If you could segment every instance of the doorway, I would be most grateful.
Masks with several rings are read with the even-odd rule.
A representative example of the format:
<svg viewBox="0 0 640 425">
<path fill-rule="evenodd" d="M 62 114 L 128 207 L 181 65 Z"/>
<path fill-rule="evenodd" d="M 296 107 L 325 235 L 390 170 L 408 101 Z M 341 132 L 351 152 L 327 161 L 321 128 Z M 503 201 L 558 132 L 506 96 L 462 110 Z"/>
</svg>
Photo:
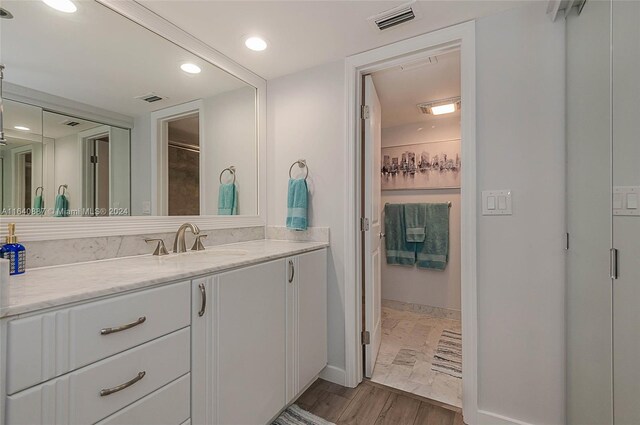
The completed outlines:
<svg viewBox="0 0 640 425">
<path fill-rule="evenodd" d="M 462 348 L 463 368 L 463 389 L 462 406 L 466 422 L 474 423 L 485 414 L 478 410 L 477 391 L 477 279 L 476 266 L 477 210 L 475 118 L 475 22 L 468 22 L 412 38 L 350 57 L 346 60 L 348 117 L 347 126 L 348 142 L 346 148 L 348 183 L 346 187 L 346 245 L 353 247 L 352 251 L 347 250 L 345 273 L 345 315 L 346 353 L 345 385 L 354 387 L 365 378 L 365 368 L 363 352 L 367 329 L 363 321 L 366 316 L 367 308 L 375 312 L 373 303 L 368 307 L 365 288 L 367 279 L 362 266 L 365 258 L 365 242 L 373 237 L 368 214 L 369 208 L 363 199 L 362 169 L 369 162 L 363 160 L 367 154 L 362 149 L 361 99 L 363 95 L 362 76 L 403 64 L 409 63 L 459 48 L 460 54 L 460 85 L 461 89 L 460 120 L 460 147 L 464 165 L 460 172 L 460 255 L 461 285 L 460 290 L 461 308 L 464 312 L 461 322 L 462 336 L 465 342 Z"/>
<path fill-rule="evenodd" d="M 199 116 L 197 112 L 168 122 L 168 136 L 167 143 L 168 147 L 167 166 L 168 180 L 168 216 L 195 215 L 200 215 L 200 146 L 199 123 Z"/>
<path fill-rule="evenodd" d="M 363 164 L 362 208 L 369 222 L 363 238 L 363 302 L 365 341 L 363 353 L 364 375 L 372 381 L 456 407 L 462 407 L 462 358 L 460 232 L 461 150 L 460 110 L 461 104 L 460 49 L 454 48 L 373 72 L 362 77 L 363 109 L 362 120 Z"/>
</svg>

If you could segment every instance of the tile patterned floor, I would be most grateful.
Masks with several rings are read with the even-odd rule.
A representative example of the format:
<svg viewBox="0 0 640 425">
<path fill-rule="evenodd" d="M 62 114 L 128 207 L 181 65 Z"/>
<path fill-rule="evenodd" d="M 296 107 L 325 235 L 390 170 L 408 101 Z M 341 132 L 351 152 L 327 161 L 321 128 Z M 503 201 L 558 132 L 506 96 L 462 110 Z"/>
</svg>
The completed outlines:
<svg viewBox="0 0 640 425">
<path fill-rule="evenodd" d="M 372 381 L 457 407 L 462 407 L 462 380 L 449 375 L 431 370 L 431 363 L 443 330 L 447 329 L 460 332 L 461 328 L 460 321 L 433 317 L 424 314 L 411 311 L 404 311 L 382 307 L 382 340 L 373 375 Z"/>
</svg>

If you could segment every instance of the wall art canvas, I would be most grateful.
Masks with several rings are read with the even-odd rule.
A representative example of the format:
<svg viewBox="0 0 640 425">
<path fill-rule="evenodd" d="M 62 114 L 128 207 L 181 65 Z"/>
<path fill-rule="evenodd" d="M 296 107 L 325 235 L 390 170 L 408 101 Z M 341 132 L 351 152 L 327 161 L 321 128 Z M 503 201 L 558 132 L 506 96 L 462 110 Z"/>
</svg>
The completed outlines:
<svg viewBox="0 0 640 425">
<path fill-rule="evenodd" d="M 461 146 L 460 139 L 455 140 L 388 147 L 382 148 L 382 162 L 381 166 L 382 180 L 382 190 L 425 189 L 435 189 L 460 188 L 461 154 L 460 150 Z"/>
</svg>

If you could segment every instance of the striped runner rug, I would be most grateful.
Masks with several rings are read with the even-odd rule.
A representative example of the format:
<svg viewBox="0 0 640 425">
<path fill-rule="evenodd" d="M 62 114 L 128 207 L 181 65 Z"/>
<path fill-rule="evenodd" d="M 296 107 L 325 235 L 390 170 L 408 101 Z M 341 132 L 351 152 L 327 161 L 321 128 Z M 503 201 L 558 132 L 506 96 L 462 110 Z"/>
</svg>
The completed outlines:
<svg viewBox="0 0 640 425">
<path fill-rule="evenodd" d="M 439 341 L 432 363 L 432 370 L 450 375 L 457 378 L 462 378 L 462 337 L 461 333 L 449 330 L 444 330 Z"/>
<path fill-rule="evenodd" d="M 293 404 L 284 411 L 271 425 L 336 425 L 301 409 L 298 405 Z"/>
</svg>

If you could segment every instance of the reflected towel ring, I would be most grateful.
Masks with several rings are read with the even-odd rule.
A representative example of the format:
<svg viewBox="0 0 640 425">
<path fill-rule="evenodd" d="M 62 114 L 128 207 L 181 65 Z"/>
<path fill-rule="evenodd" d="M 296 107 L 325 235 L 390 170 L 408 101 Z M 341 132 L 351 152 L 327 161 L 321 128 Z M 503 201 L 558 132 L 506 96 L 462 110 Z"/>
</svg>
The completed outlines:
<svg viewBox="0 0 640 425">
<path fill-rule="evenodd" d="M 63 196 L 66 192 L 66 188 L 67 190 L 68 186 L 67 184 L 63 184 L 58 187 L 58 195 L 62 194 Z M 62 190 L 63 189 L 61 194 L 60 192 L 61 188 Z"/>
<path fill-rule="evenodd" d="M 307 164 L 305 159 L 301 159 L 296 161 L 291 165 L 291 166 L 289 170 L 289 177 L 292 178 L 292 172 L 293 168 L 297 163 L 300 168 L 304 168 L 306 169 L 306 173 L 304 179 L 306 181 L 309 174 L 309 168 Z"/>
<path fill-rule="evenodd" d="M 235 168 L 234 166 L 230 166 L 230 167 L 223 169 L 219 177 L 220 184 L 224 184 L 222 182 L 222 178 L 226 170 L 227 171 L 233 176 L 233 184 L 237 183 L 236 182 L 236 175 Z"/>
<path fill-rule="evenodd" d="M 43 194 L 44 188 L 41 186 L 40 186 L 36 188 L 35 192 L 35 196 L 38 196 L 38 192 L 39 188 L 41 190 L 40 195 L 41 197 Z"/>
</svg>

